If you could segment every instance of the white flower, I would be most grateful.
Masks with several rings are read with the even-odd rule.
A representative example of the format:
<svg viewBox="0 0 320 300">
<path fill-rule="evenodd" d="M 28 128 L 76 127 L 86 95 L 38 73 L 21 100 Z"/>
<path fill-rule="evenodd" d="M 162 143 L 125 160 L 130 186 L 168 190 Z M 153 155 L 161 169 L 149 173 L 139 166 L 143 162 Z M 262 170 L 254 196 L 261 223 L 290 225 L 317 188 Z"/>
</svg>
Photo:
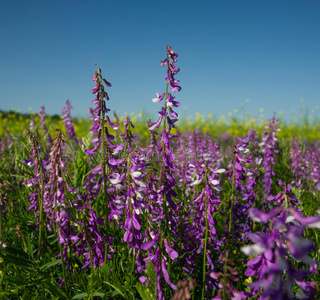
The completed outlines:
<svg viewBox="0 0 320 300">
<path fill-rule="evenodd" d="M 143 214 L 143 213 L 142 209 L 135 209 L 136 214 L 138 215 Z"/>
<path fill-rule="evenodd" d="M 197 179 L 192 183 L 189 185 L 192 186 L 199 185 L 200 184 L 202 180 Z"/>
<path fill-rule="evenodd" d="M 320 229 L 320 221 L 312 223 L 311 223 L 307 225 L 307 227 L 312 228 L 316 228 Z"/>
<path fill-rule="evenodd" d="M 241 248 L 241 250 L 244 254 L 248 256 L 252 256 L 258 254 L 263 253 L 266 249 L 258 245 L 254 244 L 254 245 L 245 246 Z"/>
<path fill-rule="evenodd" d="M 147 186 L 145 182 L 141 181 L 136 181 L 137 184 L 142 187 L 146 187 Z"/>
<path fill-rule="evenodd" d="M 295 217 L 291 215 L 290 215 L 288 216 L 287 217 L 285 223 L 289 223 L 293 221 L 294 219 L 295 221 Z"/>
<path fill-rule="evenodd" d="M 117 179 L 110 179 L 111 184 L 115 185 L 121 182 L 121 180 Z"/>
<path fill-rule="evenodd" d="M 141 175 L 141 172 L 137 171 L 132 173 L 131 173 L 133 177 L 137 178 L 138 177 Z"/>
<path fill-rule="evenodd" d="M 143 198 L 142 194 L 140 192 L 136 192 L 136 195 L 138 200 L 142 200 Z"/>
<path fill-rule="evenodd" d="M 238 148 L 239 151 L 245 154 L 246 154 L 251 152 L 247 149 L 241 146 Z"/>
</svg>

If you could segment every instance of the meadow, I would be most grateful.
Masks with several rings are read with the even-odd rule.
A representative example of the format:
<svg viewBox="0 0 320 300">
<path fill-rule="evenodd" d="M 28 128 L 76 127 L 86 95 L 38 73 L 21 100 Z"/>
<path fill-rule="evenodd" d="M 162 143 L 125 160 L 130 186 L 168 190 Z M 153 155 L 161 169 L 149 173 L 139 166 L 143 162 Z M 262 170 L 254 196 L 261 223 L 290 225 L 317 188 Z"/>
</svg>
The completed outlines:
<svg viewBox="0 0 320 300">
<path fill-rule="evenodd" d="M 266 121 L 243 115 L 217 119 L 210 115 L 206 118 L 198 115 L 191 121 L 189 117 L 180 120 L 176 111 L 180 104 L 175 98 L 181 88 L 175 76 L 181 71 L 176 65 L 178 55 L 167 45 L 166 58 L 160 63 L 167 75 L 163 93 L 151 100 L 156 103 L 161 102 L 158 120 L 148 120 L 143 113 L 139 115 L 119 116 L 112 113 L 112 104 L 106 91 L 112 86 L 103 76 L 99 65 L 93 76 L 94 86 L 91 92 L 95 96 L 88 120 L 71 118 L 71 103 L 67 101 L 61 116 L 48 116 L 42 106 L 39 113 L 24 115 L 15 112 L 1 113 L 0 146 L 0 299 L 241 299 L 319 299 L 320 221 L 320 124 L 317 120 L 288 123 L 274 115 Z"/>
</svg>

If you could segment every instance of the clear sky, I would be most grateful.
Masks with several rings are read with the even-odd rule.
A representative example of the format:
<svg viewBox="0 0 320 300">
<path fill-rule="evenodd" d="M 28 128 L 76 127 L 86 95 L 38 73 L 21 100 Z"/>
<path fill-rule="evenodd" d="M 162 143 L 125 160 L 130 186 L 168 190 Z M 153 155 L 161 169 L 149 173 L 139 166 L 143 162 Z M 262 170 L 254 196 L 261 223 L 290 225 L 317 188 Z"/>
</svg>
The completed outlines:
<svg viewBox="0 0 320 300">
<path fill-rule="evenodd" d="M 272 117 L 274 112 L 282 111 L 288 116 L 292 115 L 292 109 L 299 110 L 301 98 L 310 110 L 320 105 L 320 0 L 177 0 L 173 1 L 141 0 L 39 0 L 0 0 L 0 109 L 5 110 L 13 109 L 28 112 L 30 106 L 36 113 L 43 104 L 48 114 L 59 114 L 68 98 L 74 107 L 72 116 L 86 116 L 94 96 L 90 92 L 93 87 L 92 76 L 97 67 L 93 64 L 98 62 L 104 77 L 113 84 L 108 92 L 111 99 L 108 103 L 108 107 L 118 112 L 138 113 L 143 109 L 156 115 L 161 103 L 151 103 L 156 92 L 165 92 L 165 68 L 159 66 L 159 61 L 166 57 L 165 48 L 168 43 L 179 54 L 177 66 L 182 70 L 176 77 L 180 82 L 182 89 L 176 96 L 176 100 L 182 102 L 177 112 L 183 115 L 193 115 L 197 112 L 206 115 L 210 113 L 218 117 L 240 107 L 248 99 L 246 110 L 256 114 L 262 107 L 266 118 Z"/>
</svg>

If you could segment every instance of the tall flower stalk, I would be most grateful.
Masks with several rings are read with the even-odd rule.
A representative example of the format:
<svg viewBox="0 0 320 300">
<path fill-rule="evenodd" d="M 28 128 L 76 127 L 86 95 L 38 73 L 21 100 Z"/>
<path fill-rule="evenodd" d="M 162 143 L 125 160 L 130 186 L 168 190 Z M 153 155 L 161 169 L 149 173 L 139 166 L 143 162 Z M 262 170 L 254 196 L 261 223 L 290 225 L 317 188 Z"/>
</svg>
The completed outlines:
<svg viewBox="0 0 320 300">
<path fill-rule="evenodd" d="M 40 118 L 40 122 L 41 124 L 40 126 L 42 129 L 48 142 L 48 145 L 51 145 L 52 143 L 53 142 L 51 137 L 48 131 L 45 120 L 46 113 L 45 112 L 45 108 L 46 107 L 42 106 L 41 105 L 39 114 Z"/>
<path fill-rule="evenodd" d="M 178 115 L 172 108 L 177 107 L 181 104 L 173 99 L 175 98 L 169 91 L 169 86 L 172 93 L 179 92 L 181 89 L 179 81 L 173 77 L 181 70 L 174 65 L 177 61 L 178 54 L 174 52 L 170 46 L 166 47 L 167 56 L 164 60 L 160 62 L 160 66 L 167 66 L 167 75 L 165 79 L 167 81 L 165 93 L 159 94 L 152 101 L 156 103 L 165 100 L 164 104 L 162 108 L 159 112 L 159 119 L 154 123 L 149 123 L 149 130 L 152 132 L 159 128 L 163 121 L 163 129 L 161 135 L 161 144 L 158 148 L 157 154 L 162 157 L 162 164 L 160 167 L 160 180 L 157 193 L 160 207 L 158 219 L 160 219 L 161 226 L 157 233 L 152 233 L 154 237 L 151 242 L 147 242 L 141 246 L 141 249 L 147 251 L 160 239 L 160 244 L 150 260 L 154 263 L 157 275 L 158 299 L 162 299 L 163 293 L 161 279 L 163 274 L 164 279 L 171 288 L 175 290 L 178 288 L 170 281 L 166 266 L 168 258 L 165 255 L 165 251 L 173 261 L 178 257 L 178 253 L 171 247 L 167 238 L 170 232 L 177 236 L 176 220 L 174 213 L 178 207 L 172 198 L 178 196 L 174 190 L 176 182 L 173 176 L 173 171 L 176 167 L 174 162 L 175 156 L 173 152 L 173 139 L 176 135 L 171 134 L 171 129 L 176 127 L 174 124 L 177 120 Z"/>
<path fill-rule="evenodd" d="M 76 143 L 78 143 L 78 142 L 75 131 L 74 124 L 74 123 L 71 117 L 70 110 L 73 108 L 69 100 L 66 101 L 66 106 L 61 109 L 63 122 L 66 129 L 67 135 L 68 137 Z"/>
<path fill-rule="evenodd" d="M 277 148 L 277 139 L 276 132 L 281 130 L 277 126 L 278 120 L 274 117 L 269 120 L 269 124 L 263 134 L 262 142 L 260 144 L 263 161 L 262 163 L 265 170 L 265 173 L 262 179 L 262 183 L 264 188 L 263 194 L 266 196 L 272 194 L 272 184 L 273 180 L 271 179 L 276 175 L 273 169 L 273 165 L 275 165 L 275 154 L 279 152 Z"/>
<path fill-rule="evenodd" d="M 29 210 L 33 210 L 36 214 L 36 217 L 39 217 L 39 238 L 38 245 L 39 243 L 38 254 L 38 259 L 40 259 L 41 246 L 43 234 L 44 220 L 43 212 L 44 196 L 44 185 L 45 181 L 44 176 L 44 164 L 46 164 L 46 160 L 42 160 L 41 153 L 41 148 L 35 135 L 29 131 L 26 132 L 29 138 L 30 142 L 31 149 L 30 154 L 30 158 L 27 160 L 22 160 L 22 162 L 33 168 L 34 172 L 33 171 L 34 177 L 28 180 L 27 186 L 30 187 L 34 186 L 35 188 L 32 193 L 29 197 L 31 200 L 31 205 L 29 206 Z"/>
<path fill-rule="evenodd" d="M 102 187 L 104 211 L 105 218 L 106 234 L 105 261 L 106 264 L 108 254 L 108 245 L 110 232 L 108 223 L 108 217 L 110 213 L 109 201 L 107 191 L 107 147 L 115 149 L 118 147 L 112 144 L 111 140 L 115 138 L 108 131 L 107 123 L 111 128 L 116 129 L 118 126 L 110 121 L 109 117 L 106 114 L 111 110 L 106 107 L 106 100 L 110 100 L 108 94 L 105 90 L 104 85 L 111 87 L 111 83 L 104 79 L 101 74 L 101 70 L 96 62 L 98 69 L 94 74 L 92 79 L 95 83 L 94 87 L 91 92 L 91 93 L 96 95 L 96 98 L 91 102 L 96 105 L 92 112 L 92 126 L 90 130 L 95 135 L 92 141 L 94 148 L 89 150 L 84 151 L 89 155 L 93 155 L 98 149 L 100 146 L 101 156 L 101 161 L 98 167 L 96 167 L 93 171 L 95 174 L 102 173 L 102 177 L 103 183 Z"/>
<path fill-rule="evenodd" d="M 65 144 L 65 137 L 59 130 L 55 130 L 59 132 L 54 138 L 50 154 L 49 163 L 46 169 L 50 172 L 48 184 L 45 187 L 46 190 L 45 195 L 46 204 L 45 202 L 45 210 L 49 219 L 50 223 L 49 223 L 53 228 L 57 236 L 57 240 L 59 241 L 60 254 L 62 263 L 63 279 L 66 291 L 68 292 L 67 282 L 66 275 L 66 270 L 61 239 L 61 222 L 59 219 L 60 214 L 64 211 L 66 206 L 65 197 L 65 181 L 63 177 L 65 170 L 65 163 L 62 156 L 62 149 Z M 60 226 L 56 225 L 58 221 L 60 224 Z"/>
</svg>

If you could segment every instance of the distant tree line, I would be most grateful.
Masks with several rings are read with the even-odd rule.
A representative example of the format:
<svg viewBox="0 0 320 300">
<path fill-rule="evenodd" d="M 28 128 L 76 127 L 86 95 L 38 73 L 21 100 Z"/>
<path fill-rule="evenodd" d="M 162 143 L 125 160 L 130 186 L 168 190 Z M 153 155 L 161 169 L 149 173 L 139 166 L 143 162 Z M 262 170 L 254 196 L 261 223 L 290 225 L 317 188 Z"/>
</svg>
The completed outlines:
<svg viewBox="0 0 320 300">
<path fill-rule="evenodd" d="M 7 118 L 9 115 L 14 113 L 14 114 L 18 116 L 22 116 L 24 118 L 29 118 L 31 117 L 31 113 L 24 113 L 18 112 L 14 110 L 6 111 L 4 111 L 0 109 L 0 112 L 3 118 Z M 50 115 L 50 116 L 53 121 L 57 121 L 61 119 L 61 115 L 55 114 L 54 115 Z"/>
</svg>

